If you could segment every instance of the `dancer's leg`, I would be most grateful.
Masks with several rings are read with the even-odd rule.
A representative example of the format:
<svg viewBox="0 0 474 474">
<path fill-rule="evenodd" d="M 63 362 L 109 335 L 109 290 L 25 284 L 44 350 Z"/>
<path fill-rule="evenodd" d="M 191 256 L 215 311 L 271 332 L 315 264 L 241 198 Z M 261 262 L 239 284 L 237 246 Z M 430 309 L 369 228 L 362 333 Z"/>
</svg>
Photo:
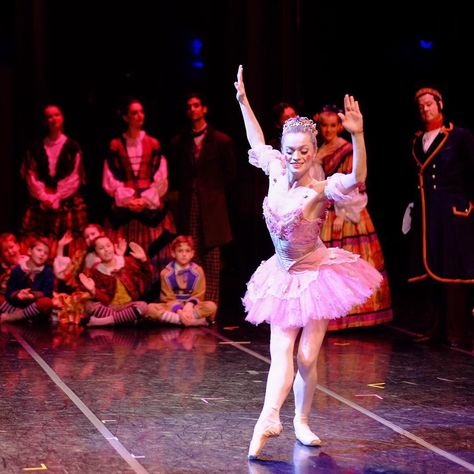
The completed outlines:
<svg viewBox="0 0 474 474">
<path fill-rule="evenodd" d="M 310 412 L 317 383 L 317 362 L 319 353 L 328 324 L 328 320 L 311 320 L 303 329 L 299 344 L 297 359 L 298 371 L 293 386 L 295 401 L 295 412 L 294 425 L 296 438 L 304 445 L 316 446 L 321 444 L 320 439 L 310 429 L 308 425 Z"/>
<path fill-rule="evenodd" d="M 295 341 L 300 328 L 283 328 L 271 325 L 271 339 L 270 343 L 271 363 L 267 381 L 265 397 L 263 409 L 255 426 L 253 436 L 250 444 L 248 456 L 251 460 L 257 457 L 269 437 L 279 435 L 282 429 L 279 416 L 280 410 L 291 388 L 294 376 L 293 350 Z"/>
<path fill-rule="evenodd" d="M 12 322 L 24 320 L 29 320 L 31 321 L 36 320 L 41 317 L 47 317 L 51 313 L 52 307 L 52 299 L 45 297 L 41 297 L 34 302 L 22 309 L 17 307 L 13 312 L 6 313 L 0 316 L 0 321 L 7 322 Z M 9 307 L 14 308 L 11 304 Z M 5 306 L 5 302 L 3 306 Z"/>
<path fill-rule="evenodd" d="M 141 315 L 146 313 L 148 305 L 144 302 L 136 301 L 123 306 L 121 309 L 115 309 L 98 302 L 91 302 L 86 304 L 86 312 L 87 318 L 84 323 L 89 327 L 94 326 L 105 326 L 118 325 L 137 321 L 141 316 Z"/>
</svg>

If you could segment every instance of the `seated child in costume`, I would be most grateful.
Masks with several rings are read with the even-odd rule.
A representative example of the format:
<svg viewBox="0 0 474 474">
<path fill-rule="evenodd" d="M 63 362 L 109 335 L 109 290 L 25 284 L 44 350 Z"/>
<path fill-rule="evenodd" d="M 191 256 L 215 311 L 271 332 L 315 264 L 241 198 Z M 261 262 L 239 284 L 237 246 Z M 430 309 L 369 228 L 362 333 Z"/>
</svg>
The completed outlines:
<svg viewBox="0 0 474 474">
<path fill-rule="evenodd" d="M 19 243 L 15 235 L 11 233 L 2 233 L 0 236 L 0 306 L 5 300 L 5 296 L 7 288 L 7 285 L 12 269 L 22 261 L 27 260 L 28 256 L 21 254 Z M 0 307 L 0 313 L 2 312 Z"/>
<path fill-rule="evenodd" d="M 186 326 L 205 326 L 214 321 L 218 305 L 211 301 L 203 301 L 206 288 L 205 276 L 202 267 L 192 261 L 195 253 L 195 246 L 192 237 L 182 235 L 175 238 L 171 244 L 173 260 L 161 271 L 160 276 L 161 284 L 160 303 L 149 303 L 147 315 L 149 319 L 175 324 L 182 324 Z"/>
<path fill-rule="evenodd" d="M 93 299 L 85 304 L 85 317 L 80 323 L 89 326 L 98 326 L 115 325 L 134 322 L 147 312 L 147 303 L 138 300 L 142 294 L 146 285 L 151 277 L 151 267 L 144 250 L 137 244 L 133 242 L 129 244 L 131 251 L 129 256 L 122 256 L 116 255 L 114 245 L 107 236 L 103 235 L 96 238 L 93 243 L 94 250 L 101 261 L 90 270 L 90 277 L 83 273 L 78 274 L 83 287 L 92 295 Z"/>
<path fill-rule="evenodd" d="M 72 257 L 65 255 L 65 247 L 69 245 L 73 240 L 73 236 L 71 232 L 66 232 L 58 242 L 58 252 L 55 258 L 53 267 L 55 275 L 58 281 L 58 293 L 54 294 L 53 302 L 58 309 L 58 318 L 60 323 L 67 324 L 79 324 L 85 311 L 85 302 L 91 299 L 90 293 L 86 291 L 81 291 L 80 284 L 78 277 L 79 273 L 84 272 L 87 276 L 91 268 L 100 262 L 100 258 L 97 256 L 92 247 L 92 243 L 98 236 L 105 235 L 103 228 L 99 224 L 90 223 L 85 228 L 83 232 L 83 236 L 86 246 L 86 250 L 77 250 Z M 124 255 L 127 247 L 125 240 L 121 239 L 115 246 L 115 251 L 117 255 Z"/>
<path fill-rule="evenodd" d="M 46 263 L 48 259 L 50 250 L 49 242 L 45 239 L 41 238 L 36 238 L 31 241 L 28 251 L 29 258 L 25 259 L 13 268 L 7 285 L 6 300 L 1 306 L 0 322 L 10 322 L 29 319 L 31 320 L 49 316 L 52 310 L 52 300 L 54 281 L 54 276 L 52 267 Z"/>
<path fill-rule="evenodd" d="M 84 228 L 83 235 L 87 250 L 77 250 L 72 257 L 65 255 L 65 247 L 72 242 L 74 237 L 71 232 L 67 231 L 58 242 L 58 249 L 53 265 L 56 278 L 65 284 L 67 289 L 77 289 L 78 285 L 77 278 L 79 273 L 88 271 L 96 264 L 100 262 L 99 258 L 95 253 L 92 247 L 93 241 L 98 237 L 105 234 L 103 229 L 99 224 L 90 223 Z M 126 250 L 126 242 L 122 238 L 115 247 L 115 252 L 119 255 L 124 255 Z"/>
</svg>

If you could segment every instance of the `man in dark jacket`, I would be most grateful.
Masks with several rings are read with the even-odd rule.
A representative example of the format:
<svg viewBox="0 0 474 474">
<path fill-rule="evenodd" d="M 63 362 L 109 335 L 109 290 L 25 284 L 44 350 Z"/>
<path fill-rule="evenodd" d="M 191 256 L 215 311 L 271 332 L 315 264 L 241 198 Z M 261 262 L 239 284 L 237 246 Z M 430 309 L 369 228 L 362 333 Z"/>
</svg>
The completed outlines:
<svg viewBox="0 0 474 474">
<path fill-rule="evenodd" d="M 235 175 L 236 169 L 235 157 L 232 138 L 210 126 L 206 121 L 207 107 L 202 95 L 193 93 L 188 96 L 186 103 L 186 113 L 191 126 L 172 140 L 172 159 L 170 166 L 174 172 L 174 184 L 179 192 L 178 213 L 178 230 L 180 234 L 192 235 L 196 243 L 197 252 L 196 261 L 202 265 L 207 281 L 206 299 L 218 304 L 221 266 L 220 247 L 233 239 L 228 213 L 226 191 Z"/>
<path fill-rule="evenodd" d="M 446 342 L 452 346 L 467 344 L 468 326 L 467 292 L 474 281 L 474 137 L 469 131 L 444 121 L 442 96 L 436 89 L 423 88 L 417 91 L 415 97 L 424 130 L 416 133 L 413 140 L 412 155 L 417 171 L 417 190 L 411 213 L 410 241 L 411 245 L 411 281 L 425 280 L 430 289 L 429 293 L 433 323 L 431 328 L 418 342 L 434 340 Z"/>
</svg>

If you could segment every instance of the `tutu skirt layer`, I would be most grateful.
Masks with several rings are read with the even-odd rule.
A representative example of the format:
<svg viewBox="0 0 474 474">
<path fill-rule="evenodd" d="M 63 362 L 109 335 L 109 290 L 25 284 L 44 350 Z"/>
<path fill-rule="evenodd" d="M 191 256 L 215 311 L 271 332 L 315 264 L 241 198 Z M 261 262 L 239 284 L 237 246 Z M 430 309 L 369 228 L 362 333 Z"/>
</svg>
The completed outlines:
<svg viewBox="0 0 474 474">
<path fill-rule="evenodd" d="M 382 275 L 359 256 L 338 248 L 330 248 L 320 252 L 314 252 L 295 264 L 288 271 L 284 268 L 276 255 L 261 264 L 252 276 L 247 285 L 247 291 L 242 301 L 248 314 L 246 320 L 254 324 L 266 322 L 283 327 L 304 327 L 310 320 L 335 319 L 350 313 L 351 308 L 366 301 L 382 281 Z"/>
</svg>

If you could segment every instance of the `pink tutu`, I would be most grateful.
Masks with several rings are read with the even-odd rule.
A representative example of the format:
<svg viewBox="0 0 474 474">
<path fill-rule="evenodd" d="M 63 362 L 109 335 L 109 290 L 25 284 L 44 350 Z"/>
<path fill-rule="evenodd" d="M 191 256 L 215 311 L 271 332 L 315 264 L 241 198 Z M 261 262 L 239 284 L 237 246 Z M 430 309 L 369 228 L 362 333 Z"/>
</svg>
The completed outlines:
<svg viewBox="0 0 474 474">
<path fill-rule="evenodd" d="M 302 186 L 289 190 L 287 176 L 281 172 L 281 154 L 270 147 L 264 146 L 249 152 L 249 161 L 269 174 L 270 183 L 269 192 L 263 203 L 264 217 L 275 247 L 277 254 L 261 264 L 249 281 L 243 303 L 248 314 L 246 320 L 254 324 L 266 322 L 283 327 L 303 327 L 312 320 L 335 319 L 347 315 L 354 306 L 364 303 L 381 283 L 383 277 L 376 269 L 357 255 L 339 248 L 326 248 L 320 238 L 320 227 L 325 218 L 326 209 L 330 201 L 348 203 L 357 199 L 358 191 L 343 174 L 336 173 L 327 178 L 324 190 L 324 196 L 320 196 L 320 214 L 315 220 L 308 220 L 304 215 L 307 198 L 315 200 L 317 193 L 314 188 Z"/>
<path fill-rule="evenodd" d="M 341 317 L 349 313 L 352 307 L 365 302 L 382 281 L 382 275 L 368 263 L 356 255 L 339 248 L 328 248 L 323 247 L 311 253 L 287 270 L 282 265 L 276 255 L 261 264 L 252 276 L 247 285 L 247 291 L 242 301 L 248 314 L 246 320 L 254 324 L 266 322 L 283 327 L 304 327 L 310 320 L 333 319 Z"/>
</svg>

